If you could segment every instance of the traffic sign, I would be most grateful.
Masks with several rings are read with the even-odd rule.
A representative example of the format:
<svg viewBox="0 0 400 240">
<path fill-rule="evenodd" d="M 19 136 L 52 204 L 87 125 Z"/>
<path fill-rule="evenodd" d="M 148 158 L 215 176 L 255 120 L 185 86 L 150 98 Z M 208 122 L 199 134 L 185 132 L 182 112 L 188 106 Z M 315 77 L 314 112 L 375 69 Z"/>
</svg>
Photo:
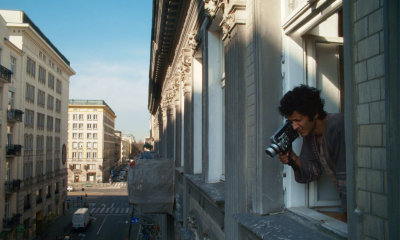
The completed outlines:
<svg viewBox="0 0 400 240">
<path fill-rule="evenodd" d="M 136 218 L 132 217 L 131 219 L 131 223 L 139 223 L 139 218 Z"/>
</svg>

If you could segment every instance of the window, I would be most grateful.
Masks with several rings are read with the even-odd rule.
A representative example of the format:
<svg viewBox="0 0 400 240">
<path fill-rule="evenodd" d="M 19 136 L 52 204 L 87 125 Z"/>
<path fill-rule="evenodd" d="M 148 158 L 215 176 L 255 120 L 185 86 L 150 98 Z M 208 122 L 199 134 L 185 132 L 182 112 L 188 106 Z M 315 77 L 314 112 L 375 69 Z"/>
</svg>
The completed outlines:
<svg viewBox="0 0 400 240">
<path fill-rule="evenodd" d="M 8 94 L 8 108 L 6 109 L 10 110 L 13 110 L 14 108 L 14 93 L 11 91 L 9 91 Z"/>
<path fill-rule="evenodd" d="M 60 74 L 62 74 L 62 70 L 61 69 L 57 67 L 57 72 Z"/>
<path fill-rule="evenodd" d="M 77 133 L 73 133 L 72 136 L 72 138 L 77 138 Z"/>
<path fill-rule="evenodd" d="M 81 169 L 81 164 L 73 164 L 73 169 Z"/>
<path fill-rule="evenodd" d="M 48 131 L 52 131 L 53 129 L 53 117 L 51 116 L 47 116 L 47 129 Z"/>
<path fill-rule="evenodd" d="M 95 167 L 97 166 L 94 164 L 88 164 L 88 169 L 93 170 L 97 169 Z"/>
<path fill-rule="evenodd" d="M 83 139 L 83 133 L 79 133 L 79 139 Z"/>
<path fill-rule="evenodd" d="M 87 152 L 87 158 L 91 158 L 91 153 L 89 152 Z"/>
<path fill-rule="evenodd" d="M 87 133 L 87 137 L 89 140 L 92 136 L 92 134 L 91 133 Z"/>
<path fill-rule="evenodd" d="M 62 90 L 62 82 L 61 81 L 57 79 L 56 86 L 56 91 L 61 94 Z"/>
<path fill-rule="evenodd" d="M 27 61 L 27 68 L 26 70 L 28 75 L 29 75 L 34 78 L 35 78 L 35 71 L 36 65 L 35 61 L 31 60 L 28 56 Z"/>
<path fill-rule="evenodd" d="M 40 130 L 44 130 L 44 127 L 45 115 L 40 113 L 37 113 L 37 128 Z"/>
<path fill-rule="evenodd" d="M 10 69 L 12 72 L 12 76 L 15 77 L 16 64 L 16 60 L 15 58 L 11 56 L 10 59 Z"/>
<path fill-rule="evenodd" d="M 72 158 L 76 158 L 77 157 L 77 153 L 76 152 L 72 152 Z"/>
<path fill-rule="evenodd" d="M 73 142 L 72 145 L 73 148 L 77 148 L 78 144 L 77 146 L 77 142 Z"/>
<path fill-rule="evenodd" d="M 92 128 L 92 124 L 87 124 L 87 129 L 91 129 Z"/>
<path fill-rule="evenodd" d="M 73 123 L 73 129 L 77 129 L 77 124 L 75 123 Z"/>
<path fill-rule="evenodd" d="M 52 75 L 49 71 L 48 76 L 48 87 L 52 89 L 54 89 L 54 75 Z"/>
<path fill-rule="evenodd" d="M 94 142 L 93 144 L 93 148 L 97 149 L 97 142 Z"/>
<path fill-rule="evenodd" d="M 39 66 L 39 74 L 38 78 L 40 83 L 45 84 L 46 84 L 46 71 L 43 67 Z"/>
<path fill-rule="evenodd" d="M 79 119 L 80 121 L 83 120 L 83 114 L 79 114 Z"/>
<path fill-rule="evenodd" d="M 36 150 L 38 151 L 42 151 L 44 147 L 44 136 L 42 136 L 38 135 L 37 138 L 37 142 L 36 146 L 37 146 Z"/>
<path fill-rule="evenodd" d="M 90 114 L 87 115 L 87 120 L 92 120 L 92 115 Z"/>
<path fill-rule="evenodd" d="M 61 119 L 56 118 L 55 121 L 55 130 L 56 132 L 60 132 L 61 123 Z"/>
<path fill-rule="evenodd" d="M 94 114 L 93 116 L 93 120 L 98 120 L 97 115 L 98 114 Z"/>
<path fill-rule="evenodd" d="M 47 105 L 47 109 L 53 111 L 54 103 L 54 97 L 50 95 L 48 95 Z"/>
<path fill-rule="evenodd" d="M 83 124 L 79 124 L 79 129 L 83 129 Z"/>
<path fill-rule="evenodd" d="M 93 158 L 97 158 L 97 152 L 93 152 L 93 154 L 92 152 Z"/>
<path fill-rule="evenodd" d="M 79 148 L 83 148 L 83 142 L 79 142 Z"/>
<path fill-rule="evenodd" d="M 56 100 L 56 112 L 61 112 L 61 100 L 57 99 Z"/>
<path fill-rule="evenodd" d="M 35 87 L 29 84 L 26 84 L 26 100 L 32 103 L 34 103 L 35 89 Z"/>
<path fill-rule="evenodd" d="M 93 124 L 93 129 L 97 129 L 97 124 Z"/>
<path fill-rule="evenodd" d="M 61 138 L 57 137 L 55 139 L 55 148 L 56 152 L 58 150 L 60 150 L 60 139 Z"/>
<path fill-rule="evenodd" d="M 78 119 L 78 115 L 77 114 L 73 114 L 73 120 L 77 120 Z"/>
<path fill-rule="evenodd" d="M 38 105 L 44 107 L 45 103 L 45 92 L 42 91 L 38 89 Z"/>
<path fill-rule="evenodd" d="M 97 135 L 99 135 L 97 133 L 93 133 L 93 138 L 96 139 L 97 139 Z"/>
<path fill-rule="evenodd" d="M 46 150 L 48 151 L 52 151 L 53 143 L 53 138 L 51 136 L 47 136 L 49 137 L 46 137 Z"/>
<path fill-rule="evenodd" d="M 90 143 L 92 142 L 87 142 L 87 148 L 89 148 L 90 149 L 92 144 Z"/>
<path fill-rule="evenodd" d="M 83 153 L 82 152 L 78 152 L 78 158 L 83 158 Z"/>
</svg>

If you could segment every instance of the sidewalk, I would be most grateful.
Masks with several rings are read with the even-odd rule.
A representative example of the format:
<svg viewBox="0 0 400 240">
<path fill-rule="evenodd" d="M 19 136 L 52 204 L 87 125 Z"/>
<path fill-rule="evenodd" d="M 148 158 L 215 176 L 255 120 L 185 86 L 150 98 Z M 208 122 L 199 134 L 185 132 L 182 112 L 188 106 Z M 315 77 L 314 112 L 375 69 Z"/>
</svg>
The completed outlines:
<svg viewBox="0 0 400 240">
<path fill-rule="evenodd" d="M 111 186 L 111 184 L 109 183 L 88 183 L 92 186 L 88 187 L 87 187 L 87 183 L 68 183 L 68 186 L 73 186 L 75 190 L 85 188 L 85 189 L 88 188 L 92 188 L 107 187 Z"/>
</svg>

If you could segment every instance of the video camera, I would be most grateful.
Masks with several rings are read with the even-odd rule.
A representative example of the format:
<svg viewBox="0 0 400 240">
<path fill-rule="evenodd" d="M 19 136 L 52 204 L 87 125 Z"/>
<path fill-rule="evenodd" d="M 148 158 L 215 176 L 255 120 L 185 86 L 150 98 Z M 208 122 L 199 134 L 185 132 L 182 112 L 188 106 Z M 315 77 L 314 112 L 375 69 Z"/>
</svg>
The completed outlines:
<svg viewBox="0 0 400 240">
<path fill-rule="evenodd" d="M 270 137 L 271 144 L 265 151 L 269 157 L 273 158 L 276 155 L 280 153 L 286 153 L 287 151 L 291 149 L 292 143 L 299 135 L 297 131 L 293 129 L 292 125 L 292 121 L 288 120 Z"/>
</svg>

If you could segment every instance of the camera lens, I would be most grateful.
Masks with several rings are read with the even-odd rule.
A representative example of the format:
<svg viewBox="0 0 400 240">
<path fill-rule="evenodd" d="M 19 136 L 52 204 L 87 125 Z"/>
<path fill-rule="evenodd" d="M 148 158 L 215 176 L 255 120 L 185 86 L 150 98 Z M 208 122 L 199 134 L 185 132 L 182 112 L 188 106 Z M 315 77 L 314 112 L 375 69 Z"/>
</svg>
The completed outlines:
<svg viewBox="0 0 400 240">
<path fill-rule="evenodd" d="M 268 156 L 272 158 L 277 154 L 280 152 L 279 147 L 275 144 L 271 144 L 265 151 Z"/>
</svg>

